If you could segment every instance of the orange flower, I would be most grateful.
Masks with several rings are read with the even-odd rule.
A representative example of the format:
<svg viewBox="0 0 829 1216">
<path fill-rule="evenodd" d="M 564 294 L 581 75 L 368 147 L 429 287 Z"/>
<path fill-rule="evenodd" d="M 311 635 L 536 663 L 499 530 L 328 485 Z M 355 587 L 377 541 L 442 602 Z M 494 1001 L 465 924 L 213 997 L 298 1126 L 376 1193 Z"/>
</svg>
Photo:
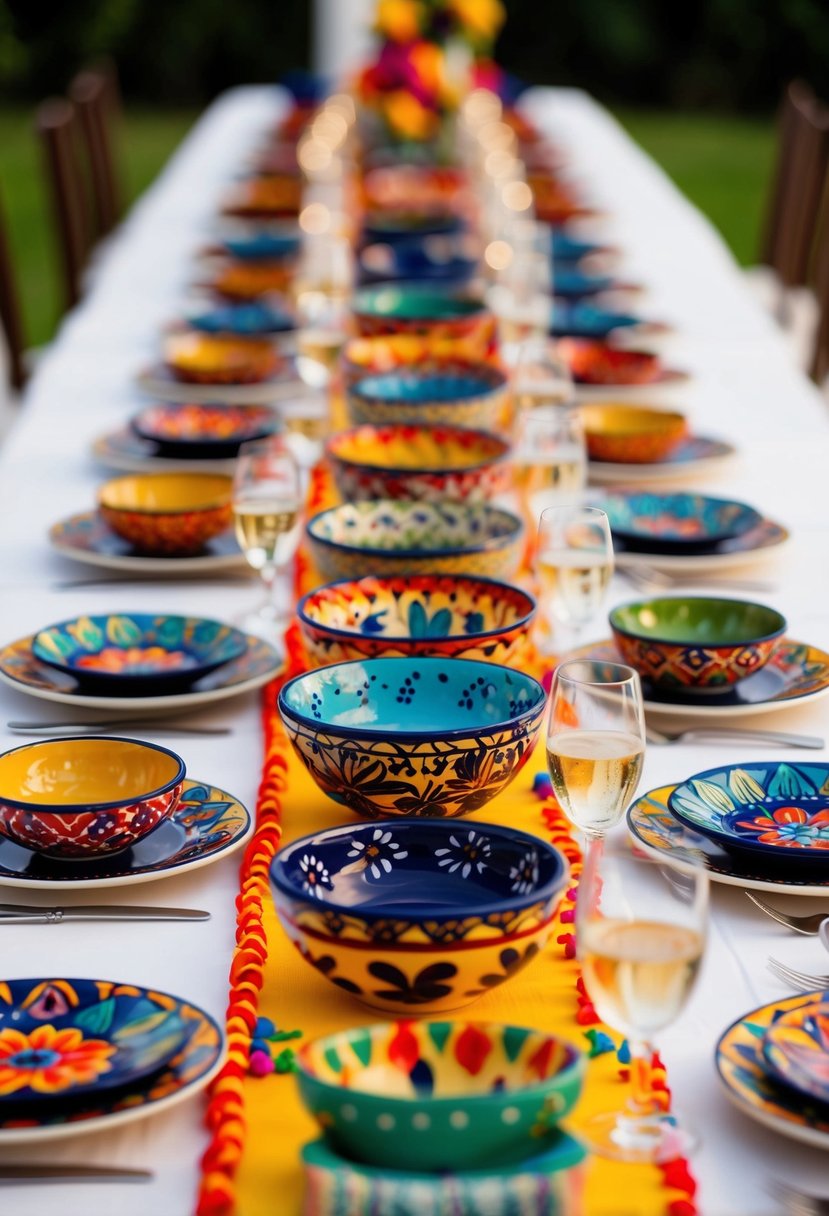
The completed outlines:
<svg viewBox="0 0 829 1216">
<path fill-rule="evenodd" d="M 61 1029 L 46 1024 L 37 1027 L 28 1034 L 10 1026 L 0 1031 L 0 1095 L 6 1096 L 28 1087 L 40 1093 L 56 1093 L 64 1091 L 75 1085 L 89 1083 L 110 1069 L 109 1058 L 117 1051 L 113 1044 L 101 1039 L 84 1039 L 82 1030 L 76 1027 Z"/>
<path fill-rule="evenodd" d="M 397 90 L 384 96 L 384 107 L 387 120 L 395 131 L 403 137 L 416 140 L 428 139 L 434 134 L 438 123 L 438 114 L 424 106 L 406 90 Z"/>
<path fill-rule="evenodd" d="M 419 37 L 423 13 L 421 4 L 416 0 L 379 0 L 375 23 L 375 28 L 378 33 L 396 42 L 410 42 Z"/>
<path fill-rule="evenodd" d="M 498 0 L 449 0 L 449 6 L 470 36 L 474 38 L 493 39 L 504 22 L 506 14 L 502 3 Z"/>
</svg>

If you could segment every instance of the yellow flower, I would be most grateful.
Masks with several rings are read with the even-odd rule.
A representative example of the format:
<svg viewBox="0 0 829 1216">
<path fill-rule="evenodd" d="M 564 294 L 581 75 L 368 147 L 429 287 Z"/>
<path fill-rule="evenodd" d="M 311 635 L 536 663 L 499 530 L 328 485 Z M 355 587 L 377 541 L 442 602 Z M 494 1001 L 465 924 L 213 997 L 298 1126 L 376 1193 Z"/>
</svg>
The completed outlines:
<svg viewBox="0 0 829 1216">
<path fill-rule="evenodd" d="M 442 50 L 433 43 L 421 41 L 410 50 L 409 59 L 425 89 L 432 95 L 438 97 L 444 85 L 444 58 Z"/>
<path fill-rule="evenodd" d="M 469 34 L 475 37 L 490 39 L 494 38 L 504 21 L 506 14 L 501 0 L 449 0 L 450 7 Z"/>
<path fill-rule="evenodd" d="M 422 16 L 422 7 L 418 0 L 379 0 L 375 23 L 375 28 L 378 33 L 395 42 L 409 42 L 417 38 L 420 32 Z"/>
<path fill-rule="evenodd" d="M 398 90 L 384 95 L 383 103 L 387 120 L 396 133 L 406 138 L 417 140 L 428 140 L 436 131 L 439 115 L 425 107 L 413 96 L 405 90 Z"/>
</svg>

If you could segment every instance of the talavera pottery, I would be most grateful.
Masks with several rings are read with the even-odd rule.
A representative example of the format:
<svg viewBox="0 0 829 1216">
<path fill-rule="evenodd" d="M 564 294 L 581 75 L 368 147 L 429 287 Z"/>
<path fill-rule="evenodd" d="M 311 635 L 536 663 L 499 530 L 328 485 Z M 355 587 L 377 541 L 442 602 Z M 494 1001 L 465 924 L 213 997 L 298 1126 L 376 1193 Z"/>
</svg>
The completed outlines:
<svg viewBox="0 0 829 1216">
<path fill-rule="evenodd" d="M 557 296 L 567 299 L 579 299 L 605 292 L 629 289 L 615 281 L 612 275 L 592 273 L 582 269 L 578 265 L 565 265 L 555 267 L 554 276 L 554 288 Z"/>
<path fill-rule="evenodd" d="M 180 578 L 193 574 L 218 572 L 225 570 L 250 570 L 240 549 L 234 531 L 230 528 L 208 540 L 197 554 L 186 556 L 172 555 L 146 555 L 110 529 L 96 510 L 76 514 L 56 523 L 50 528 L 49 537 L 52 546 L 63 555 L 76 561 L 103 568 L 128 571 L 137 574 L 157 575 Z"/>
<path fill-rule="evenodd" d="M 772 520 L 766 518 L 756 527 L 730 540 L 703 544 L 691 551 L 663 553 L 640 552 L 635 546 L 630 546 L 619 536 L 614 537 L 614 555 L 619 567 L 643 566 L 649 569 L 657 569 L 676 574 L 723 574 L 729 570 L 758 565 L 779 554 L 789 541 L 790 533 L 786 528 Z M 591 466 L 590 475 L 593 476 L 593 470 L 610 467 L 596 464 Z"/>
<path fill-rule="evenodd" d="M 287 682 L 280 691 L 277 706 L 296 752 L 324 793 L 358 813 L 373 818 L 405 815 L 458 816 L 477 810 L 508 785 L 528 760 L 540 728 L 545 700 L 544 690 L 534 678 L 502 665 L 449 658 L 382 658 L 336 664 L 305 673 Z"/>
<path fill-rule="evenodd" d="M 59 859 L 33 850 L 0 835 L 0 886 L 41 891 L 45 894 L 70 891 L 81 891 L 151 882 L 206 866 L 241 847 L 252 832 L 252 820 L 245 807 L 226 791 L 185 778 L 180 798 L 171 815 L 125 850 L 114 854 L 95 854 L 79 861 Z"/>
<path fill-rule="evenodd" d="M 176 379 L 192 383 L 225 384 L 236 385 L 261 382 L 274 374 L 279 366 L 279 358 L 273 344 L 265 339 L 186 332 L 172 335 L 166 339 L 164 350 L 164 362 Z"/>
<path fill-rule="evenodd" d="M 48 739 L 0 754 L 0 831 L 18 844 L 53 858 L 84 860 L 118 852 L 134 844 L 172 814 L 181 795 L 186 765 L 176 753 L 154 744 L 114 737 Z"/>
<path fill-rule="evenodd" d="M 236 457 L 241 443 L 270 436 L 278 426 L 277 415 L 264 405 L 217 406 L 191 403 L 159 403 L 148 406 L 131 420 L 131 426 L 140 437 L 156 444 L 158 455 L 190 458 L 223 459 Z"/>
<path fill-rule="evenodd" d="M 423 239 L 433 236 L 451 236 L 461 232 L 464 226 L 463 218 L 453 212 L 428 209 L 420 211 L 409 208 L 396 210 L 387 209 L 370 211 L 364 216 L 363 229 L 364 238 L 368 242 L 378 241 L 392 244 L 413 239 Z"/>
<path fill-rule="evenodd" d="M 715 1055 L 717 1071 L 727 1097 L 744 1114 L 779 1134 L 825 1150 L 829 1148 L 829 1111 L 824 1103 L 807 1097 L 800 1091 L 783 1084 L 771 1074 L 763 1054 L 764 1035 L 777 1019 L 803 1008 L 812 1007 L 823 994 L 815 993 L 790 997 L 767 1004 L 746 1014 L 733 1023 L 724 1033 L 717 1044 Z"/>
<path fill-rule="evenodd" d="M 206 288 L 218 296 L 236 303 L 247 303 L 275 293 L 284 293 L 289 289 L 293 275 L 293 265 L 284 259 L 257 260 L 228 258 L 220 258 L 213 266 L 211 276 L 205 284 Z"/>
<path fill-rule="evenodd" d="M 480 299 L 471 295 L 414 284 L 392 283 L 359 290 L 354 296 L 353 309 L 358 333 L 363 336 L 390 334 L 416 334 L 441 339 L 459 339 L 472 346 L 478 358 L 487 358 L 495 348 L 496 327 L 495 318 Z"/>
<path fill-rule="evenodd" d="M 83 616 L 49 626 L 34 636 L 31 652 L 36 659 L 74 677 L 81 687 L 108 695 L 147 695 L 186 688 L 223 665 L 242 657 L 247 647 L 246 636 L 238 629 L 208 618 L 136 613 Z"/>
<path fill-rule="evenodd" d="M 410 334 L 390 334 L 380 336 L 351 338 L 344 345 L 340 359 L 340 369 L 347 386 L 369 375 L 386 373 L 402 368 L 414 369 L 420 374 L 443 371 L 446 367 L 481 367 L 481 360 L 474 343 L 465 340 L 437 336 Z"/>
<path fill-rule="evenodd" d="M 148 554 L 185 555 L 197 553 L 209 539 L 221 533 L 230 525 L 232 516 L 231 504 L 232 482 L 230 477 L 217 474 L 189 473 L 127 475 L 108 482 L 98 491 L 98 508 L 105 524 L 140 552 Z"/>
<path fill-rule="evenodd" d="M 206 1088 L 221 1067 L 224 1043 L 220 1027 L 206 1012 L 180 998 L 134 985 L 101 980 L 48 977 L 0 982 L 0 1013 L 11 1010 L 13 1002 L 44 1028 L 49 1022 L 55 1008 L 69 1008 L 64 1017 L 72 1017 L 86 993 L 94 991 L 98 994 L 101 1023 L 113 1006 L 124 1000 L 151 1003 L 158 1008 L 158 1017 L 181 1024 L 181 1044 L 155 1072 L 113 1090 L 97 1087 L 70 1100 L 54 1089 L 55 1098 L 45 1102 L 3 1103 L 0 1109 L 0 1147 L 50 1141 L 85 1134 L 99 1134 L 163 1111 Z M 48 1050 L 59 1057 L 50 1070 L 37 1071 L 47 1087 L 56 1073 L 75 1075 L 80 1069 L 65 1041 L 52 1041 Z M 15 1060 L 14 1043 L 10 1041 L 11 1053 L 0 1065 L 0 1074 L 12 1084 L 22 1066 L 32 1065 L 26 1052 Z M 95 1034 L 94 1041 L 103 1041 L 107 1032 L 84 1027 L 84 1037 Z M 91 1049 L 91 1062 L 96 1060 L 96 1049 Z"/>
<path fill-rule="evenodd" d="M 465 254 L 456 237 L 433 236 L 366 245 L 359 254 L 360 279 L 364 283 L 405 280 L 458 285 L 468 282 L 478 271 L 478 260 L 473 250 Z"/>
<path fill-rule="evenodd" d="M 757 853 L 738 853 L 724 848 L 711 837 L 685 827 L 668 809 L 668 800 L 676 787 L 671 785 L 649 791 L 632 803 L 627 813 L 627 825 L 639 848 L 660 860 L 678 852 L 680 857 L 690 854 L 703 862 L 712 882 L 779 895 L 800 895 L 825 898 L 829 893 L 829 877 L 823 878 L 808 867 L 770 867 L 762 862 Z"/>
<path fill-rule="evenodd" d="M 508 980 L 536 957 L 552 935 L 557 905 L 569 879 L 567 863 L 555 849 L 529 834 L 490 824 L 461 825 L 438 819 L 398 818 L 391 822 L 331 828 L 295 842 L 278 853 L 271 867 L 271 885 L 282 928 L 304 958 L 330 982 L 368 1006 L 396 1014 L 438 1012 L 466 1005 Z"/>
<path fill-rule="evenodd" d="M 615 643 L 625 661 L 660 691 L 701 692 L 720 691 L 759 671 L 769 660 L 786 627 L 786 620 L 779 612 L 763 605 L 745 601 L 705 596 L 664 596 L 623 604 L 612 610 L 609 617 Z"/>
<path fill-rule="evenodd" d="M 629 548 L 642 553 L 691 553 L 707 550 L 713 545 L 733 539 L 751 531 L 761 524 L 762 518 L 756 510 L 740 502 L 686 492 L 621 491 L 605 493 L 598 505 L 607 512 L 612 534 L 622 540 Z"/>
<path fill-rule="evenodd" d="M 192 329 L 209 334 L 242 337 L 270 337 L 295 329 L 295 319 L 286 309 L 261 300 L 237 304 L 226 304 L 209 307 L 195 308 L 186 315 L 186 322 Z"/>
<path fill-rule="evenodd" d="M 368 574 L 389 577 L 429 573 L 509 577 L 519 565 L 524 524 L 510 511 L 477 503 L 416 503 L 382 500 L 341 506 L 318 513 L 307 524 L 306 530 L 313 562 L 327 580 L 362 577 Z"/>
<path fill-rule="evenodd" d="M 504 492 L 510 484 L 510 472 L 507 459 L 510 449 L 507 443 L 493 434 L 456 427 L 391 425 L 386 427 L 365 425 L 335 434 L 327 443 L 326 452 L 342 499 L 346 502 L 394 499 L 434 502 L 446 500 L 485 502 Z"/>
<path fill-rule="evenodd" d="M 726 848 L 738 852 L 752 851 L 772 863 L 809 862 L 825 863 L 829 849 L 829 764 L 758 761 L 739 765 L 720 766 L 695 775 L 676 787 L 669 800 L 670 811 L 682 822 L 702 834 L 711 836 Z"/>
<path fill-rule="evenodd" d="M 683 413 L 609 403 L 583 405 L 580 410 L 589 458 L 594 461 L 608 461 L 618 463 L 648 464 L 665 461 L 687 435 L 687 421 Z"/>
<path fill-rule="evenodd" d="M 157 1071 L 181 1049 L 190 1033 L 177 1008 L 166 1007 L 141 990 L 128 991 L 125 987 L 103 996 L 94 980 L 57 980 L 33 985 L 31 980 L 7 980 L 0 987 L 0 1117 L 18 1104 L 52 1106 L 112 1089 L 133 1085 Z"/>
<path fill-rule="evenodd" d="M 350 384 L 346 391 L 346 404 L 353 423 L 384 424 L 462 426 L 496 433 L 502 427 L 508 383 L 503 372 L 489 364 L 456 362 L 424 369 L 420 367 L 405 367 L 392 371 L 368 375 Z"/>
<path fill-rule="evenodd" d="M 488 1022 L 404 1021 L 342 1031 L 304 1044 L 297 1054 L 299 1088 L 304 1103 L 339 1152 L 350 1160 L 391 1169 L 430 1172 L 472 1170 L 517 1163 L 533 1154 L 534 1141 L 554 1128 L 576 1103 L 583 1083 L 584 1056 L 571 1044 L 540 1031 Z"/>
<path fill-rule="evenodd" d="M 558 342 L 558 351 L 570 368 L 574 380 L 578 383 L 593 385 L 648 385 L 658 380 L 663 369 L 659 357 L 652 353 L 621 348 L 604 343 L 585 339 L 563 338 Z"/>
<path fill-rule="evenodd" d="M 605 460 L 591 462 L 589 469 L 589 481 L 598 484 L 629 484 L 639 482 L 647 483 L 696 480 L 720 471 L 736 453 L 735 447 L 723 441 L 703 436 L 690 435 L 683 438 L 666 458 L 656 463 L 621 463 Z M 754 529 L 745 536 L 754 537 L 760 529 Z"/>
<path fill-rule="evenodd" d="M 220 242 L 221 246 L 232 256 L 239 259 L 252 260 L 289 258 L 299 253 L 301 246 L 301 237 L 299 228 L 294 225 L 260 225 L 248 227 L 244 225 L 234 229 L 229 220 Z"/>
<path fill-rule="evenodd" d="M 409 207 L 417 211 L 426 211 L 451 206 L 457 202 L 461 194 L 470 188 L 469 174 L 464 169 L 454 166 L 431 164 L 394 164 L 372 168 L 363 177 L 363 192 L 366 206 L 371 209 L 398 211 L 403 207 Z"/>
<path fill-rule="evenodd" d="M 223 215 L 249 220 L 294 217 L 299 213 L 303 186 L 302 175 L 269 173 L 252 176 L 236 184 L 224 200 L 221 209 Z"/>
<path fill-rule="evenodd" d="M 338 1216 L 347 1209 L 349 1216 L 373 1216 L 394 1211 L 395 1216 L 445 1216 L 448 1212 L 474 1216 L 516 1216 L 516 1202 L 520 1202 L 522 1216 L 565 1216 L 583 1211 L 584 1165 L 585 1149 L 565 1132 L 556 1131 L 533 1141 L 532 1156 L 513 1165 L 499 1168 L 492 1165 L 473 1171 L 430 1173 L 418 1173 L 361 1165 L 338 1155 L 324 1138 L 303 1147 L 301 1155 L 307 1182 L 306 1216 Z"/>
<path fill-rule="evenodd" d="M 825 1104 L 829 1104 L 829 993 L 823 992 L 814 997 L 812 1002 L 784 1013 L 773 1022 L 764 1035 L 762 1049 L 764 1059 L 775 1075 L 786 1085 Z"/>
<path fill-rule="evenodd" d="M 634 331 L 638 334 L 658 327 L 650 326 L 634 314 L 610 311 L 590 301 L 555 299 L 550 326 L 550 332 L 552 336 L 590 339 L 604 341 L 620 332 Z M 556 289 L 558 289 L 558 277 L 556 272 Z"/>
<path fill-rule="evenodd" d="M 369 576 L 359 580 L 346 580 L 323 586 L 305 596 L 297 606 L 297 618 L 307 654 L 316 665 L 364 658 L 432 655 L 493 661 L 514 666 L 527 643 L 528 632 L 535 614 L 535 599 L 528 593 L 509 584 L 487 579 L 458 576 L 423 575 L 384 579 Z"/>
</svg>

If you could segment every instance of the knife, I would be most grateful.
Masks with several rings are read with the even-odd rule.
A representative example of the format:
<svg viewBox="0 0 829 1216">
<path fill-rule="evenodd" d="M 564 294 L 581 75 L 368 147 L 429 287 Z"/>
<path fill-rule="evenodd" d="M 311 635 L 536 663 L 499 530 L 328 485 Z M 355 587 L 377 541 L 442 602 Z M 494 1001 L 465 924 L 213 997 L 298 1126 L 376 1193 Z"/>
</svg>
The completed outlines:
<svg viewBox="0 0 829 1216">
<path fill-rule="evenodd" d="M 232 733 L 229 727 L 181 725 L 175 720 L 161 718 L 153 721 L 132 719 L 94 722 L 36 722 L 10 721 L 6 724 L 11 733 L 39 735 L 55 732 L 65 735 L 90 732 L 111 733 L 119 729 L 132 731 L 146 729 L 158 734 L 203 735 L 218 736 Z"/>
<path fill-rule="evenodd" d="M 109 921 L 204 921 L 210 919 L 210 913 L 202 910 L 151 906 L 77 905 L 66 907 L 56 907 L 10 904 L 0 904 L 0 922 L 29 923 L 58 923 L 76 920 Z"/>
<path fill-rule="evenodd" d="M 100 1181 L 146 1182 L 155 1177 L 151 1171 L 121 1167 L 90 1166 L 70 1164 L 60 1165 L 54 1164 L 50 1165 L 24 1164 L 0 1165 L 0 1185 L 9 1185 L 41 1182 L 54 1183 Z"/>
</svg>

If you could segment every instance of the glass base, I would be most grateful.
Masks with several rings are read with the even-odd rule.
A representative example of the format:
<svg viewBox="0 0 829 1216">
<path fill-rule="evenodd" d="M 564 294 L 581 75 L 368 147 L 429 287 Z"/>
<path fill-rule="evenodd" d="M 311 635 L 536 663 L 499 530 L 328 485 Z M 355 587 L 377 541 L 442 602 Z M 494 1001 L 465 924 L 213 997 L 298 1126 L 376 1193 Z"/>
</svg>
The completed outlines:
<svg viewBox="0 0 829 1216">
<path fill-rule="evenodd" d="M 272 609 L 268 610 L 249 610 L 237 618 L 234 623 L 244 632 L 255 636 L 269 643 L 283 656 L 286 652 L 285 633 L 290 623 L 290 616 L 286 614 L 281 614 Z"/>
<path fill-rule="evenodd" d="M 699 1140 L 684 1128 L 679 1127 L 672 1116 L 657 1113 L 646 1116 L 636 1116 L 623 1112 L 608 1112 L 592 1118 L 578 1126 L 577 1135 L 590 1150 L 600 1156 L 625 1162 L 664 1163 L 679 1157 L 686 1157 L 696 1146 Z"/>
</svg>

